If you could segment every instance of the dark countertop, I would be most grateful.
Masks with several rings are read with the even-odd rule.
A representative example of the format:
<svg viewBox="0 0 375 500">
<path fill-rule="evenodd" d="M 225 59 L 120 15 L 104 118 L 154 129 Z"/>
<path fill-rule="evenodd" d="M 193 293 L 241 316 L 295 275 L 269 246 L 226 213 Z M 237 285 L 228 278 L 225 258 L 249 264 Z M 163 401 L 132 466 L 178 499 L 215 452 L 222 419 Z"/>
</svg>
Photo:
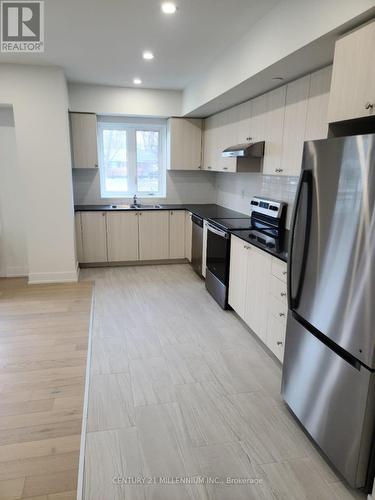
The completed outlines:
<svg viewBox="0 0 375 500">
<path fill-rule="evenodd" d="M 275 257 L 287 263 L 288 257 L 289 235 L 289 230 L 284 230 L 280 238 L 280 249 L 272 248 L 267 248 L 263 245 L 257 243 L 257 241 L 250 238 L 249 235 L 250 234 L 248 230 L 236 230 L 231 232 L 231 234 L 236 236 L 250 244 L 257 247 Z"/>
<path fill-rule="evenodd" d="M 74 205 L 74 211 L 112 211 L 116 212 L 120 211 L 163 210 L 187 210 L 204 219 L 215 218 L 244 218 L 249 217 L 249 215 L 237 212 L 215 204 L 161 204 L 156 208 L 132 208 L 125 206 L 122 208 L 115 208 L 111 205 Z"/>
</svg>

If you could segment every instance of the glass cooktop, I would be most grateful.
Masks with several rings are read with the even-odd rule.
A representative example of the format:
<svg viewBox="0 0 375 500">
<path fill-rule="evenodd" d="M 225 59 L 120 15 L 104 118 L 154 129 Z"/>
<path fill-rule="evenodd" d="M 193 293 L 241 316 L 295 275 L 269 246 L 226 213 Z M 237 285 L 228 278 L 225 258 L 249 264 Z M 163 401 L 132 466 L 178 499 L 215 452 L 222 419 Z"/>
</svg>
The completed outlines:
<svg viewBox="0 0 375 500">
<path fill-rule="evenodd" d="M 275 237 L 277 237 L 278 229 L 264 222 L 248 218 L 241 218 L 237 219 L 231 218 L 219 218 L 217 219 L 209 219 L 210 223 L 220 228 L 221 229 L 230 231 L 235 230 L 257 230 L 266 232 L 271 235 L 271 234 Z"/>
</svg>

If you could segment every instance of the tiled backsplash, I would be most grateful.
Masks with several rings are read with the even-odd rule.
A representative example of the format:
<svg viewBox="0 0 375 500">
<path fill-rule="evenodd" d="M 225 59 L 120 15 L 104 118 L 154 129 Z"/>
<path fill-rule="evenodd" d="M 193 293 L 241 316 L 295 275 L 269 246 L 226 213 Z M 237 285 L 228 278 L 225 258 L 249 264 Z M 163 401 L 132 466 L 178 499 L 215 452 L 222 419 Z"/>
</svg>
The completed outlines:
<svg viewBox="0 0 375 500">
<path fill-rule="evenodd" d="M 268 197 L 288 203 L 287 224 L 289 228 L 298 179 L 297 177 L 277 176 L 270 176 L 252 173 L 238 173 L 188 172 L 167 172 L 167 197 L 163 199 L 152 199 L 156 202 L 171 203 L 215 203 L 246 214 L 250 213 L 250 200 L 255 195 Z M 75 204 L 102 204 L 123 203 L 127 201 L 123 199 L 101 199 L 100 194 L 99 172 L 95 170 L 83 170 L 73 170 L 74 200 Z"/>
<path fill-rule="evenodd" d="M 289 227 L 290 223 L 296 191 L 298 181 L 298 177 L 278 176 L 274 176 L 252 173 L 242 173 L 236 174 L 224 173 L 220 173 L 216 175 L 217 204 L 248 214 L 250 213 L 250 201 L 253 196 L 262 196 L 273 199 L 286 202 L 288 204 L 287 217 L 287 227 Z"/>
</svg>

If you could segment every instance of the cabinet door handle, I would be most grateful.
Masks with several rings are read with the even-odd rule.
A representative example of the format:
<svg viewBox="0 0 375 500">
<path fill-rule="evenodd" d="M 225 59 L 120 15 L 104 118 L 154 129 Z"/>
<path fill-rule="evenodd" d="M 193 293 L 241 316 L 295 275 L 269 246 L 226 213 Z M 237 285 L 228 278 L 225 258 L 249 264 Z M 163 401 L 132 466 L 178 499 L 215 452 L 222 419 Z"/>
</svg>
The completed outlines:
<svg viewBox="0 0 375 500">
<path fill-rule="evenodd" d="M 173 211 L 171 211 L 170 213 L 171 217 L 173 215 Z"/>
<path fill-rule="evenodd" d="M 228 167 L 223 167 L 223 170 L 228 170 Z"/>
<path fill-rule="evenodd" d="M 250 246 L 244 245 L 244 249 L 249 250 L 252 248 Z"/>
<path fill-rule="evenodd" d="M 104 212 L 103 211 L 102 216 L 105 217 L 106 213 Z"/>
<path fill-rule="evenodd" d="M 275 172 L 279 173 L 283 172 L 283 169 L 279 168 L 278 168 L 274 170 L 276 171 Z"/>
<path fill-rule="evenodd" d="M 247 136 L 246 141 L 251 141 L 252 139 L 252 137 L 248 137 Z"/>
<path fill-rule="evenodd" d="M 287 271 L 283 271 L 282 274 L 285 276 L 287 273 Z"/>
<path fill-rule="evenodd" d="M 210 170 L 213 168 L 210 166 L 208 166 L 207 169 Z"/>
<path fill-rule="evenodd" d="M 285 317 L 285 313 L 279 313 L 280 318 L 281 317 Z"/>
<path fill-rule="evenodd" d="M 201 169 L 201 166 L 198 166 L 198 169 Z"/>
<path fill-rule="evenodd" d="M 96 162 L 94 165 L 95 168 L 98 168 L 98 164 Z"/>
<path fill-rule="evenodd" d="M 370 109 L 372 110 L 374 107 L 374 103 L 367 102 L 365 105 L 365 109 L 367 110 L 371 110 Z"/>
<path fill-rule="evenodd" d="M 286 296 L 286 292 L 282 292 L 280 293 L 281 297 L 285 297 Z"/>
<path fill-rule="evenodd" d="M 280 346 L 284 345 L 283 344 L 283 342 L 279 341 L 277 341 L 277 345 Z"/>
</svg>

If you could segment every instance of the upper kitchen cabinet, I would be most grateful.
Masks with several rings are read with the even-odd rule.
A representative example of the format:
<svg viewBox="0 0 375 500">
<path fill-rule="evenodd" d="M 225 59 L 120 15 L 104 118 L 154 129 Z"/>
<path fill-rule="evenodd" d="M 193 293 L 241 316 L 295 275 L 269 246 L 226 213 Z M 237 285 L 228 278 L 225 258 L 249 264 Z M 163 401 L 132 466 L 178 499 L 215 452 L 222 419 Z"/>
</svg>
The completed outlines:
<svg viewBox="0 0 375 500">
<path fill-rule="evenodd" d="M 283 145 L 283 132 L 286 96 L 286 86 L 284 86 L 269 92 L 265 96 L 265 104 L 266 112 L 265 112 L 264 127 L 265 153 L 263 163 L 263 173 L 270 175 L 280 175 L 281 171 L 281 161 Z"/>
<path fill-rule="evenodd" d="M 218 158 L 216 171 L 231 172 L 236 172 L 236 158 L 223 158 L 222 153 L 225 149 L 238 143 L 238 106 L 236 106 L 219 113 L 219 125 L 218 148 L 217 154 Z"/>
<path fill-rule="evenodd" d="M 258 98 L 253 101 L 247 102 L 211 116 L 205 119 L 203 142 L 203 164 L 205 170 L 220 172 L 253 172 L 260 171 L 260 162 L 258 157 L 250 158 L 222 157 L 223 151 L 229 147 L 259 140 L 264 140 L 262 136 L 264 133 L 264 109 L 258 104 L 263 101 L 263 95 L 261 100 Z M 256 115 L 252 116 L 253 108 Z"/>
<path fill-rule="evenodd" d="M 216 115 L 212 115 L 204 120 L 203 133 L 203 170 L 213 170 L 216 149 L 215 148 L 215 142 L 217 133 L 216 130 Z"/>
<path fill-rule="evenodd" d="M 97 132 L 97 118 L 95 114 L 89 113 L 79 113 L 71 112 L 70 115 L 71 140 L 72 154 L 73 168 L 98 168 Z"/>
<path fill-rule="evenodd" d="M 252 102 L 253 101 L 249 100 L 237 106 L 235 109 L 237 109 L 236 111 L 238 119 L 237 134 L 237 138 L 236 143 L 240 144 L 252 141 L 251 140 L 251 126 L 252 106 Z"/>
<path fill-rule="evenodd" d="M 331 89 L 329 103 L 329 110 L 328 114 L 329 122 L 334 122 L 370 116 L 375 114 L 375 70 L 374 59 L 375 37 L 375 21 L 373 21 L 357 29 L 339 39 L 336 43 L 335 49 Z"/>
<path fill-rule="evenodd" d="M 168 120 L 167 133 L 168 164 L 167 165 L 169 170 L 200 170 L 202 167 L 202 119 L 171 118 Z"/>
<path fill-rule="evenodd" d="M 310 74 L 304 77 L 292 82 L 287 85 L 286 100 L 283 133 L 283 142 L 281 159 L 280 174 L 292 176 L 297 176 L 300 174 L 303 149 L 303 145 L 305 138 L 306 123 L 308 104 L 308 100 L 310 85 Z"/>
<path fill-rule="evenodd" d="M 236 128 L 238 124 L 234 124 L 232 109 L 215 114 L 205 120 L 203 147 L 203 160 L 204 170 L 213 171 L 234 171 L 235 167 L 235 162 L 233 158 L 222 158 L 222 153 L 225 148 L 234 144 L 233 139 L 236 135 L 232 132 L 232 127 Z"/>
<path fill-rule="evenodd" d="M 250 134 L 249 141 L 253 142 L 264 141 L 265 129 L 266 107 L 266 93 L 256 98 L 251 101 L 251 109 L 250 130 Z"/>
<path fill-rule="evenodd" d="M 328 132 L 328 110 L 330 91 L 332 72 L 332 66 L 329 66 L 311 74 L 310 88 L 308 100 L 306 125 L 305 136 L 305 140 L 315 140 L 327 138 Z"/>
</svg>

